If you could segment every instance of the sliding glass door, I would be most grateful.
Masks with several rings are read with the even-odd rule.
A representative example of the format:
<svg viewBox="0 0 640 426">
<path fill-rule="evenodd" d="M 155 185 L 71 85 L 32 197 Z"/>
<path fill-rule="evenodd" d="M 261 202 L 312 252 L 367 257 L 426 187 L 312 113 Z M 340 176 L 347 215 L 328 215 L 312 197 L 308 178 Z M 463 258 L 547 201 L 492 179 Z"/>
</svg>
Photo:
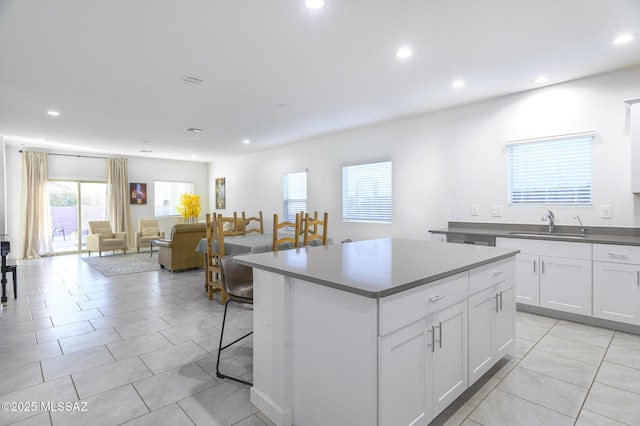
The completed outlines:
<svg viewBox="0 0 640 426">
<path fill-rule="evenodd" d="M 79 252 L 85 250 L 86 238 L 88 234 L 88 222 L 95 220 L 104 220 L 106 216 L 106 182 L 92 182 L 52 180 L 48 183 L 50 202 L 53 247 L 56 253 L 62 253 Z"/>
</svg>

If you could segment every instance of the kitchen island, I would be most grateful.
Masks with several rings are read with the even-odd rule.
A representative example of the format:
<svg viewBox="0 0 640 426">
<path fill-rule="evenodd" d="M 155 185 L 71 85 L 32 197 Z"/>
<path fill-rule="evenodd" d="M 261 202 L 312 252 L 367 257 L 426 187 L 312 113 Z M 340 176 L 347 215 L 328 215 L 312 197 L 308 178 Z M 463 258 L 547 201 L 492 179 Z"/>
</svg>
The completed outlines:
<svg viewBox="0 0 640 426">
<path fill-rule="evenodd" d="M 515 339 L 515 250 L 487 247 L 436 243 L 428 241 L 387 238 L 268 253 L 236 256 L 236 261 L 254 268 L 254 290 L 253 383 L 250 401 L 277 425 L 426 425 L 513 347 Z"/>
</svg>

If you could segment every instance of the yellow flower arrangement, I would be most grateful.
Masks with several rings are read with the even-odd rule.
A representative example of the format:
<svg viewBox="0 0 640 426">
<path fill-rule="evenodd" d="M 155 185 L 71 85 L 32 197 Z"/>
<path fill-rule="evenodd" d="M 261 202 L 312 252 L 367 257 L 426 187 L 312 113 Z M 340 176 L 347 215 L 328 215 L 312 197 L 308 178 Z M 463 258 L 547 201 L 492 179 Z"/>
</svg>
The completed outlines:
<svg viewBox="0 0 640 426">
<path fill-rule="evenodd" d="M 187 222 L 196 222 L 201 212 L 201 199 L 199 195 L 188 193 L 183 193 L 180 197 L 180 203 L 176 207 L 181 216 L 185 218 Z"/>
</svg>

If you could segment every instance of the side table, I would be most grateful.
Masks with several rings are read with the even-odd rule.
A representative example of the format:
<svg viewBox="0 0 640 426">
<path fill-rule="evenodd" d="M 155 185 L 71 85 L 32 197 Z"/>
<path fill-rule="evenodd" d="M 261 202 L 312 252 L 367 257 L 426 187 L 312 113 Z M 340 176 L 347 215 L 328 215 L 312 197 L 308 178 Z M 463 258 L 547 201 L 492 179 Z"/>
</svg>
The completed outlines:
<svg viewBox="0 0 640 426">
<path fill-rule="evenodd" d="M 155 243 L 156 245 L 159 240 L 151 240 L 150 243 L 150 257 L 154 256 L 153 255 L 153 246 Z"/>
</svg>

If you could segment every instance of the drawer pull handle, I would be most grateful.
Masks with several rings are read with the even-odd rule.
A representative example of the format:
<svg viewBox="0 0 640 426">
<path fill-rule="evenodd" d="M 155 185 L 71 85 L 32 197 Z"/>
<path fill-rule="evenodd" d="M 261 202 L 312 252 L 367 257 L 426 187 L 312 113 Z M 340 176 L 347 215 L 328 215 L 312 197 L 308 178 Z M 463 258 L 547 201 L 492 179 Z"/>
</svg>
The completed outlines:
<svg viewBox="0 0 640 426">
<path fill-rule="evenodd" d="M 537 262 L 535 259 L 533 262 L 533 273 L 536 274 L 537 272 Z"/>
<path fill-rule="evenodd" d="M 437 341 L 440 348 L 442 348 L 442 323 L 440 322 L 439 321 L 438 325 L 431 326 L 433 330 L 433 348 L 435 353 L 436 343 L 436 329 L 437 327 L 438 331 L 439 336 Z"/>
<path fill-rule="evenodd" d="M 499 296 L 497 292 L 494 296 L 495 298 L 495 312 L 498 313 L 500 309 L 499 298 Z"/>
<path fill-rule="evenodd" d="M 502 312 L 503 308 L 503 293 L 501 290 L 499 294 L 500 305 L 500 309 Z"/>
<path fill-rule="evenodd" d="M 608 252 L 608 257 L 616 259 L 624 259 L 628 257 L 627 254 L 622 253 L 618 253 Z"/>
<path fill-rule="evenodd" d="M 444 295 L 439 295 L 437 296 L 428 298 L 430 303 L 435 302 L 444 298 L 446 296 Z"/>
<path fill-rule="evenodd" d="M 428 330 L 428 333 L 431 334 L 431 339 L 428 338 L 428 341 L 427 346 L 431 346 L 433 354 L 435 351 L 435 327 L 433 324 L 431 330 Z"/>
<path fill-rule="evenodd" d="M 493 276 L 497 277 L 505 273 L 502 271 L 496 271 L 492 273 L 493 275 Z"/>
</svg>

